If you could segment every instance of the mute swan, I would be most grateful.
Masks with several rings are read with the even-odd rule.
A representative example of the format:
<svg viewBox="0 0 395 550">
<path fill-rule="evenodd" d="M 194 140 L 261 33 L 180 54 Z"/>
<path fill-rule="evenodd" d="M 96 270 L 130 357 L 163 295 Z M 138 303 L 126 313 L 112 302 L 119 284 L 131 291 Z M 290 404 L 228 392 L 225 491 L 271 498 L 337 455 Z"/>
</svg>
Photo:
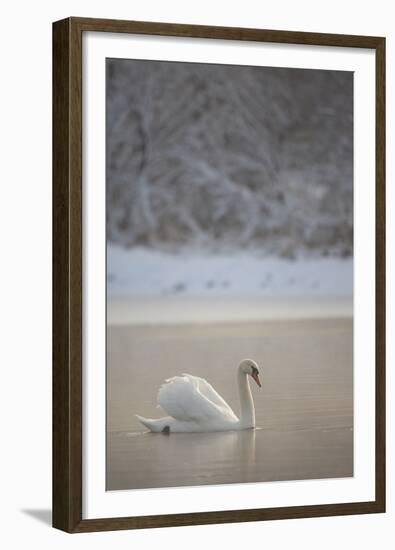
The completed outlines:
<svg viewBox="0 0 395 550">
<path fill-rule="evenodd" d="M 173 432 L 208 432 L 249 429 L 255 427 L 255 410 L 248 379 L 248 374 L 261 388 L 258 365 L 252 360 L 246 359 L 240 363 L 237 372 L 237 377 L 240 401 L 240 420 L 234 413 L 231 408 L 206 380 L 187 374 L 167 379 L 158 392 L 158 403 L 170 416 L 158 419 L 149 419 L 136 415 L 139 421 L 151 431 L 168 433 Z"/>
</svg>

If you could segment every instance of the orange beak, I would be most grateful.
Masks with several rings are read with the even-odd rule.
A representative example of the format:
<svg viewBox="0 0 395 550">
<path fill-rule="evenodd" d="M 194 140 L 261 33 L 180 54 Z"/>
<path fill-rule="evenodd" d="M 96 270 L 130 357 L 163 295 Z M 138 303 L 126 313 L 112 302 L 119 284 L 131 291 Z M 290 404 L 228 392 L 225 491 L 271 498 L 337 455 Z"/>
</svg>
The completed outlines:
<svg viewBox="0 0 395 550">
<path fill-rule="evenodd" d="M 259 375 L 257 374 L 251 374 L 251 376 L 259 387 L 261 387 L 261 383 L 259 379 Z"/>
</svg>

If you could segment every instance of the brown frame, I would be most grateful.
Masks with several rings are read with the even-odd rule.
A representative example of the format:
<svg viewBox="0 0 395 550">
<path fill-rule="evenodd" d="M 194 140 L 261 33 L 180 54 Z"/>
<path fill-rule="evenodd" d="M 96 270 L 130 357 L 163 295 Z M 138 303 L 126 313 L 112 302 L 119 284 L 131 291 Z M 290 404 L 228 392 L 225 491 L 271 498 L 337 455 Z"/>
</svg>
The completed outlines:
<svg viewBox="0 0 395 550">
<path fill-rule="evenodd" d="M 385 512 L 385 38 L 379 37 L 328 34 L 146 22 L 77 18 L 69 18 L 53 23 L 53 526 L 71 533 L 96 531 L 204 524 L 372 513 Z M 82 236 L 82 33 L 86 31 L 142 34 L 315 45 L 374 49 L 376 57 L 376 394 L 376 496 L 375 501 L 321 505 L 134 517 L 122 517 L 82 520 Z"/>
</svg>

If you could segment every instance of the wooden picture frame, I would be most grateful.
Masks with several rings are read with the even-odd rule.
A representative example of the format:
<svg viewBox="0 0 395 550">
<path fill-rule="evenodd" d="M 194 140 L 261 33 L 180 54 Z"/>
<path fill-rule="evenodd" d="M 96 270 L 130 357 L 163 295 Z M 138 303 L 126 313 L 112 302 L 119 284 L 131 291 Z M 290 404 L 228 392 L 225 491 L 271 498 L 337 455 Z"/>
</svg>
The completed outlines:
<svg viewBox="0 0 395 550">
<path fill-rule="evenodd" d="M 189 525 L 373 513 L 385 512 L 385 39 L 380 37 L 328 34 L 146 22 L 106 20 L 81 18 L 69 18 L 54 23 L 53 28 L 53 526 L 69 533 Z M 376 325 L 375 450 L 375 500 L 362 502 L 209 512 L 131 517 L 106 517 L 99 519 L 83 519 L 82 419 L 83 404 L 82 383 L 82 214 L 82 35 L 88 31 L 106 33 L 122 33 L 280 43 L 371 49 L 375 51 L 376 73 L 376 284 Z"/>
</svg>

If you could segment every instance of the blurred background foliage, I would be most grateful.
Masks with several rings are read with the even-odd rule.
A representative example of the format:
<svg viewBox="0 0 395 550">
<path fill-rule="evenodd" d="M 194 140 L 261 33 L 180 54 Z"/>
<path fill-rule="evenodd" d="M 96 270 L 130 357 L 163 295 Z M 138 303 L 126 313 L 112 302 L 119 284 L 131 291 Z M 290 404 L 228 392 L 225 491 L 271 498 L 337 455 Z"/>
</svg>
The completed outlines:
<svg viewBox="0 0 395 550">
<path fill-rule="evenodd" d="M 291 258 L 298 256 L 351 256 L 353 244 L 353 74 L 348 72 L 109 59 L 107 63 L 106 153 L 107 195 L 107 241 L 127 248 L 139 246 L 164 250 L 173 253 L 187 248 L 218 252 L 250 249 L 256 253 Z"/>
</svg>

